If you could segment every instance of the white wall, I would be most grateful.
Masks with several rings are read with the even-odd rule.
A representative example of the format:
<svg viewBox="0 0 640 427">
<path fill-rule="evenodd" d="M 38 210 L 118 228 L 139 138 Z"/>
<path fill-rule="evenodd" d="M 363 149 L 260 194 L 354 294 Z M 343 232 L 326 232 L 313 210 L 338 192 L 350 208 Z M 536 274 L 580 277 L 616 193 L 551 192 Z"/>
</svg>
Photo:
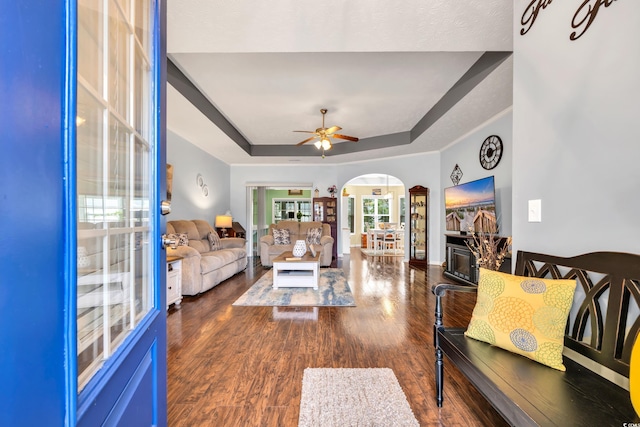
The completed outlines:
<svg viewBox="0 0 640 427">
<path fill-rule="evenodd" d="M 313 182 L 314 188 L 318 186 L 321 196 L 328 196 L 326 189 L 331 185 L 335 184 L 339 190 L 351 179 L 361 175 L 372 173 L 379 173 L 392 175 L 402 180 L 407 191 L 406 195 L 408 199 L 408 189 L 416 185 L 422 185 L 431 189 L 430 198 L 433 203 L 430 208 L 429 260 L 433 263 L 441 264 L 443 256 L 440 252 L 441 233 L 440 232 L 441 202 L 439 166 L 440 157 L 439 153 L 428 153 L 380 160 L 334 165 L 320 166 L 312 165 L 270 165 L 266 166 L 252 165 L 232 165 L 230 182 L 231 208 L 235 219 L 246 225 L 246 196 L 245 185 L 249 182 Z M 339 220 L 338 231 L 342 227 Z"/>
<path fill-rule="evenodd" d="M 194 219 L 204 219 L 214 225 L 215 215 L 225 213 L 229 208 L 229 185 L 230 167 L 197 147 L 173 132 L 167 131 L 167 163 L 172 164 L 174 169 L 173 175 L 172 212 L 167 216 L 167 220 Z M 198 174 L 202 175 L 204 182 L 208 187 L 209 193 L 206 198 L 201 189 L 197 184 L 196 179 Z"/>
<path fill-rule="evenodd" d="M 465 136 L 454 144 L 442 151 L 440 165 L 440 177 L 443 189 L 454 185 L 450 176 L 456 164 L 460 167 L 463 173 L 460 183 L 464 183 L 489 176 L 494 175 L 496 194 L 496 209 L 499 225 L 499 235 L 504 236 L 512 236 L 512 165 L 513 143 L 512 110 L 508 109 L 485 124 L 480 128 Z M 479 151 L 484 140 L 491 135 L 498 135 L 503 143 L 503 154 L 500 162 L 493 170 L 484 170 L 479 161 Z M 439 227 L 441 235 L 447 234 L 446 227 L 443 207 Z M 444 259 L 444 237 L 441 246 L 441 252 Z"/>
<path fill-rule="evenodd" d="M 519 0 L 514 7 L 514 16 L 513 199 L 513 226 L 514 248 L 563 255 L 573 255 L 594 251 L 607 250 L 640 253 L 640 168 L 638 164 L 640 157 L 640 1 L 613 2 L 609 7 L 600 6 L 598 13 L 587 32 L 576 41 L 569 40 L 572 19 L 581 2 L 553 2 L 541 11 L 530 32 L 520 36 L 520 18 L 530 1 Z M 542 199 L 542 223 L 527 222 L 527 200 Z"/>
</svg>

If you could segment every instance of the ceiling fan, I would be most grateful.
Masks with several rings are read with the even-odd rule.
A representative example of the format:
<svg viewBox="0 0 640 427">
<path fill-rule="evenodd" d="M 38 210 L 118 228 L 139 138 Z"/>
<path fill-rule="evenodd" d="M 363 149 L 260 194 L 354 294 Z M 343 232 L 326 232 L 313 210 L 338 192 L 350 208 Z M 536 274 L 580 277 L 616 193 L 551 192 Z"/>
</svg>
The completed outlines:
<svg viewBox="0 0 640 427">
<path fill-rule="evenodd" d="M 354 142 L 358 142 L 359 138 L 335 133 L 343 128 L 337 126 L 333 126 L 329 128 L 325 128 L 325 124 L 324 119 L 328 109 L 321 109 L 322 117 L 322 127 L 318 128 L 314 131 L 293 131 L 296 132 L 311 133 L 313 136 L 302 141 L 295 145 L 300 146 L 316 138 L 318 138 L 314 145 L 319 149 L 327 150 L 331 149 L 332 145 L 330 141 L 331 138 L 335 138 L 342 139 Z"/>
</svg>

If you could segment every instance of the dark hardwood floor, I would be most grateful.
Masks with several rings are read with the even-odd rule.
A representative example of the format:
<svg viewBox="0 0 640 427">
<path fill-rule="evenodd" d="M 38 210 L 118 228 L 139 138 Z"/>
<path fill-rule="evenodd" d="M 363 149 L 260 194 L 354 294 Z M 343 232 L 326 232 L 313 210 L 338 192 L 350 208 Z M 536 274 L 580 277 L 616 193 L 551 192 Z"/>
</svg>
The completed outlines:
<svg viewBox="0 0 640 427">
<path fill-rule="evenodd" d="M 456 369 L 445 360 L 445 400 L 443 408 L 437 408 L 434 395 L 434 356 L 433 341 L 434 297 L 430 290 L 433 283 L 444 282 L 440 267 L 430 266 L 426 272 L 409 267 L 400 257 L 367 257 L 354 247 L 343 266 L 358 307 L 331 308 L 321 307 L 315 310 L 310 308 L 279 310 L 269 307 L 232 307 L 232 303 L 266 271 L 256 259 L 246 270 L 198 297 L 186 297 L 180 309 L 170 308 L 167 321 L 168 343 L 168 426 L 297 426 L 303 370 L 307 367 L 343 367 L 348 368 L 387 367 L 393 369 L 421 426 L 505 426 L 505 422 Z M 448 297 L 444 301 L 445 325 L 467 325 L 476 297 L 467 293 Z"/>
</svg>

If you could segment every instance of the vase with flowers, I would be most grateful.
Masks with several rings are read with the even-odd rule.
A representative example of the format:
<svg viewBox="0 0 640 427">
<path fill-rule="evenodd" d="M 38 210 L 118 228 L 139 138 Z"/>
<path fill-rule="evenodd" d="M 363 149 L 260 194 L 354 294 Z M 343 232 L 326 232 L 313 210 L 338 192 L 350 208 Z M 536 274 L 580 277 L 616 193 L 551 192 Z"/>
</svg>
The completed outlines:
<svg viewBox="0 0 640 427">
<path fill-rule="evenodd" d="M 512 237 L 499 237 L 496 233 L 496 226 L 494 225 L 485 230 L 476 231 L 470 227 L 469 232 L 472 238 L 471 240 L 466 242 L 467 246 L 475 257 L 477 266 L 490 270 L 498 271 L 510 249 L 512 241 Z"/>
<path fill-rule="evenodd" d="M 335 197 L 335 193 L 337 192 L 337 188 L 336 185 L 332 185 L 326 190 L 330 193 L 331 197 Z"/>
</svg>

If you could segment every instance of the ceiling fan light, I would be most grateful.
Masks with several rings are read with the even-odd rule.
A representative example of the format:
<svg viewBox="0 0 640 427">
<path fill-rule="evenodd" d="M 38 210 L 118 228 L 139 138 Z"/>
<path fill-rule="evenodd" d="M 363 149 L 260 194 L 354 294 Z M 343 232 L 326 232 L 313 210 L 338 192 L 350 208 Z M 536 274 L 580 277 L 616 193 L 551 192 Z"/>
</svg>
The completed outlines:
<svg viewBox="0 0 640 427">
<path fill-rule="evenodd" d="M 320 149 L 322 146 L 322 142 L 319 140 L 317 140 L 314 144 L 317 149 Z"/>
<path fill-rule="evenodd" d="M 321 142 L 322 146 L 323 149 L 328 150 L 331 148 L 331 143 L 327 138 L 323 138 Z"/>
</svg>

